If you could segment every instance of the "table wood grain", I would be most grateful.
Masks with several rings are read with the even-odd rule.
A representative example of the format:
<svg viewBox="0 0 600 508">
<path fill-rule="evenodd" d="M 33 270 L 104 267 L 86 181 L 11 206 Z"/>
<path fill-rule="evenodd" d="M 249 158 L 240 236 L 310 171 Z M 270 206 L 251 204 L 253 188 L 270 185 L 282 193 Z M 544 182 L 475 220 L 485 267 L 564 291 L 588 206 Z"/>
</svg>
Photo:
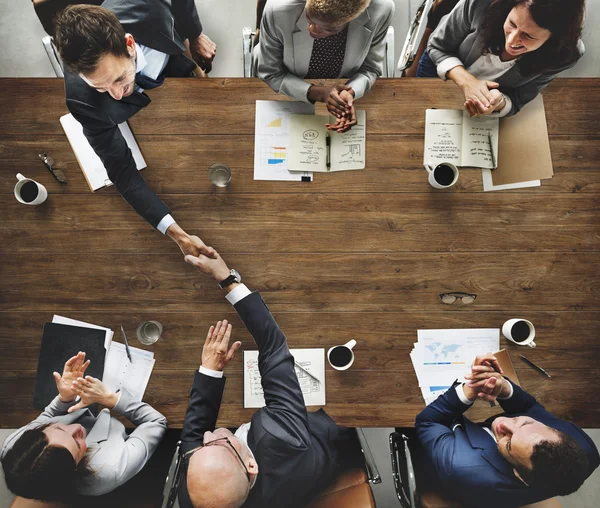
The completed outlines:
<svg viewBox="0 0 600 508">
<path fill-rule="evenodd" d="M 153 103 L 129 121 L 148 164 L 142 175 L 167 204 L 182 227 L 217 248 L 251 288 L 260 290 L 292 347 L 325 347 L 357 339 L 355 365 L 345 373 L 326 368 L 327 411 L 339 424 L 357 426 L 411 426 L 423 403 L 409 357 L 418 328 L 500 327 L 510 317 L 524 317 L 535 323 L 537 349 L 525 348 L 527 356 L 551 372 L 552 380 L 542 376 L 518 359 L 520 348 L 501 338 L 501 346 L 508 349 L 524 387 L 552 412 L 585 427 L 600 427 L 600 366 L 600 226 L 600 79 L 557 79 L 543 92 L 555 175 L 537 188 L 483 193 L 480 170 L 464 169 L 452 190 L 432 190 L 422 169 L 425 108 L 460 108 L 463 101 L 455 85 L 437 80 L 379 79 L 371 92 L 357 104 L 367 111 L 367 169 L 315 176 L 314 183 L 253 181 L 254 112 L 256 99 L 285 100 L 256 79 L 171 80 L 149 93 Z M 137 216 L 112 187 L 91 194 L 57 118 L 66 113 L 62 79 L 2 79 L 0 141 L 0 260 L 0 427 L 18 427 L 36 417 L 32 402 L 42 326 L 56 313 L 118 329 L 121 323 L 132 338 L 139 322 L 152 318 L 164 324 L 164 336 L 152 347 L 157 362 L 144 399 L 166 415 L 171 427 L 182 427 L 192 377 L 199 364 L 206 330 L 219 319 L 230 319 L 243 348 L 255 349 L 253 341 L 215 283 L 185 264 L 177 247 Z M 249 420 L 254 410 L 244 409 L 241 351 L 226 370 L 227 382 L 218 425 L 235 426 Z M 50 193 L 47 202 L 34 208 L 15 201 L 12 190 L 18 171 L 44 184 Z M 233 180 L 227 189 L 213 188 L 207 178 L 207 167 L 216 160 L 232 166 Z M 45 150 L 67 174 L 69 185 L 58 186 L 36 156 Z M 439 292 L 465 291 L 479 295 L 472 305 L 442 305 Z M 479 402 L 471 412 L 475 419 L 493 414 L 494 410 Z"/>
</svg>

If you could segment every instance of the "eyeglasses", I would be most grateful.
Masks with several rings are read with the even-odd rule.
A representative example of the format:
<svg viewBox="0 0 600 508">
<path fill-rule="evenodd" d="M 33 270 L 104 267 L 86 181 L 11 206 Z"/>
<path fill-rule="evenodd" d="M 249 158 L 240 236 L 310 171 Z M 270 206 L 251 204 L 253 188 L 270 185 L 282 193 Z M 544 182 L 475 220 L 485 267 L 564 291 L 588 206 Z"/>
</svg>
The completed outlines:
<svg viewBox="0 0 600 508">
<path fill-rule="evenodd" d="M 471 294 L 463 292 L 451 292 L 449 293 L 445 293 L 439 294 L 440 298 L 444 304 L 453 304 L 459 298 L 463 304 L 470 304 L 476 299 L 477 295 L 475 294 Z"/>
<path fill-rule="evenodd" d="M 178 456 L 173 477 L 174 479 L 172 486 L 169 492 L 168 500 L 166 504 L 167 508 L 171 508 L 174 504 L 179 488 L 181 481 L 189 463 L 191 456 L 199 450 L 205 447 L 212 446 L 219 443 L 226 443 L 233 451 L 242 465 L 246 474 L 247 479 L 250 484 L 251 480 L 251 476 L 241 456 L 227 436 L 222 438 L 219 438 L 192 449 Z M 185 463 L 185 467 L 181 467 L 183 462 Z"/>
<path fill-rule="evenodd" d="M 53 168 L 54 161 L 50 156 L 49 158 L 45 152 L 38 155 L 39 157 L 55 179 L 62 184 L 67 184 L 66 176 L 65 176 L 64 172 L 60 169 Z"/>
</svg>

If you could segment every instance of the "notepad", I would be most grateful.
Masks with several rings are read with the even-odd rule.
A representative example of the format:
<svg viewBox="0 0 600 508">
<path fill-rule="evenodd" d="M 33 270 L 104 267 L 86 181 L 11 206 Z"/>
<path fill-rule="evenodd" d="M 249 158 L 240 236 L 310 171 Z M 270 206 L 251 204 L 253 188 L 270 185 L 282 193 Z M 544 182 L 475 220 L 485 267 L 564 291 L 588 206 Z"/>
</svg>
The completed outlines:
<svg viewBox="0 0 600 508">
<path fill-rule="evenodd" d="M 365 151 L 366 129 L 366 112 L 362 110 L 356 110 L 357 124 L 350 130 L 343 133 L 328 130 L 325 124 L 335 124 L 335 117 L 331 116 L 300 115 L 296 114 L 291 115 L 289 127 L 290 145 L 288 157 L 290 171 L 332 172 L 336 171 L 364 169 L 366 161 Z"/>
<path fill-rule="evenodd" d="M 69 318 L 58 315 L 53 315 L 52 323 L 89 328 L 96 329 L 105 330 L 104 346 L 106 350 L 106 357 L 108 356 L 108 352 L 110 349 L 111 344 L 114 333 L 111 329 L 82 321 Z"/>
<path fill-rule="evenodd" d="M 467 112 L 462 110 L 426 109 L 425 132 L 424 164 L 436 165 L 443 162 L 448 162 L 460 166 L 475 167 L 493 169 L 493 161 L 498 161 L 498 146 L 499 118 L 480 116 L 471 118 Z M 494 158 L 490 149 L 489 135 L 491 135 Z"/>
<path fill-rule="evenodd" d="M 295 362 L 303 368 L 295 367 L 296 373 L 306 406 L 322 406 L 326 404 L 325 383 L 325 353 L 323 348 L 291 349 Z M 244 408 L 257 408 L 266 406 L 258 364 L 259 351 L 254 350 L 244 352 Z M 310 372 L 314 378 L 305 372 Z"/>
<path fill-rule="evenodd" d="M 105 168 L 102 162 L 89 143 L 83 132 L 83 127 L 70 113 L 61 117 L 60 121 L 63 128 L 87 182 L 92 191 L 112 185 Z M 118 126 L 128 146 L 131 151 L 138 170 L 144 169 L 147 165 L 136 142 L 132 132 L 126 121 L 118 125 Z"/>
<path fill-rule="evenodd" d="M 103 381 L 109 388 L 116 392 L 124 388 L 132 395 L 134 401 L 141 401 L 144 395 L 147 386 L 155 363 L 154 353 L 130 346 L 130 351 L 133 362 L 130 362 L 127 356 L 126 349 L 123 344 L 113 342 L 108 353 L 106 363 Z"/>
</svg>

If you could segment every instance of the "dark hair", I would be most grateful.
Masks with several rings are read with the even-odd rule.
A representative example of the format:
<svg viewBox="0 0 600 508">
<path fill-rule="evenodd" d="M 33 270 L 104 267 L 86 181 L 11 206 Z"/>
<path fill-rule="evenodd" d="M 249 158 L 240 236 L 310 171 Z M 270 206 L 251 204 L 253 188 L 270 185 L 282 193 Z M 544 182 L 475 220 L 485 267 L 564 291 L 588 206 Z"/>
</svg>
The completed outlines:
<svg viewBox="0 0 600 508">
<path fill-rule="evenodd" d="M 531 456 L 532 470 L 521 467 L 515 467 L 523 479 L 530 487 L 540 487 L 547 492 L 551 492 L 553 496 L 559 495 L 564 496 L 576 492 L 589 475 L 589 467 L 587 457 L 584 451 L 574 439 L 562 432 L 554 430 L 560 440 L 556 441 L 542 441 L 535 445 Z"/>
<path fill-rule="evenodd" d="M 99 6 L 82 4 L 84 5 L 71 5 L 59 13 L 55 20 L 55 28 L 54 41 L 62 59 L 75 73 L 89 73 L 95 70 L 101 57 L 108 53 L 118 57 L 129 57 L 125 36 L 125 30 L 117 18 L 111 11 Z"/>
<path fill-rule="evenodd" d="M 521 5 L 527 8 L 532 18 L 537 25 L 550 31 L 552 36 L 536 51 L 525 53 L 519 60 L 519 69 L 524 76 L 538 74 L 551 67 L 558 67 L 576 62 L 581 57 L 577 47 L 581 34 L 585 9 L 584 0 L 493 0 L 479 29 L 483 38 L 484 53 L 490 52 L 499 56 L 503 51 L 505 44 L 505 35 L 503 26 L 507 16 L 514 7 Z"/>
<path fill-rule="evenodd" d="M 76 485 L 80 479 L 92 474 L 92 470 L 88 466 L 87 456 L 77 464 L 71 453 L 64 447 L 49 445 L 48 437 L 42 432 L 50 425 L 44 425 L 24 432 L 17 440 L 1 461 L 7 486 L 14 494 L 27 498 L 46 501 L 68 501 L 76 495 Z"/>
</svg>

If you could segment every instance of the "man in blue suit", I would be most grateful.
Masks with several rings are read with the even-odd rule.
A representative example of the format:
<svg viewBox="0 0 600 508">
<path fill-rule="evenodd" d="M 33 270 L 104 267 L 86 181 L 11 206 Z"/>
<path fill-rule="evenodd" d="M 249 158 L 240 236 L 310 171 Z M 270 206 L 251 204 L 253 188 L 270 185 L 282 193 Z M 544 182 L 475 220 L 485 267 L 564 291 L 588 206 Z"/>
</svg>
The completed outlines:
<svg viewBox="0 0 600 508">
<path fill-rule="evenodd" d="M 479 506 L 509 508 L 537 502 L 559 495 L 566 495 L 576 491 L 600 464 L 600 456 L 592 440 L 577 426 L 552 415 L 530 395 L 501 375 L 501 369 L 493 355 L 489 353 L 475 359 L 468 382 L 464 384 L 457 383 L 422 411 L 416 418 L 416 429 L 419 440 L 425 452 L 427 466 L 432 467 L 439 477 L 445 493 L 454 497 L 466 506 Z M 462 415 L 478 397 L 489 401 L 497 399 L 505 412 L 480 424 L 474 423 Z"/>
</svg>

